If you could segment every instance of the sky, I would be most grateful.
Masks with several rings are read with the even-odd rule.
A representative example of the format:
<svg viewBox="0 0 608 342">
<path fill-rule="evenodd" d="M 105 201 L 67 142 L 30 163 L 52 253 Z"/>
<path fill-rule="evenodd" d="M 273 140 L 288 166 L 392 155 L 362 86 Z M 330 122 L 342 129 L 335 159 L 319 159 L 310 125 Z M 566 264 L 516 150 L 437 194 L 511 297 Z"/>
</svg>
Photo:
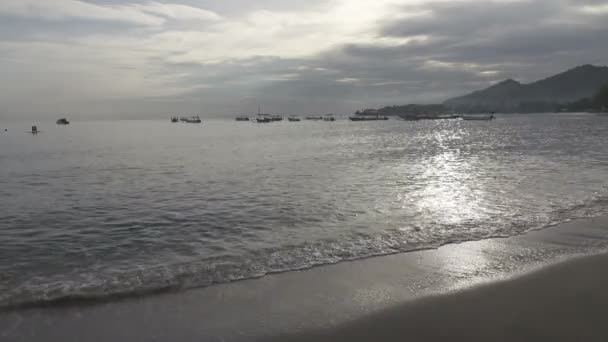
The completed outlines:
<svg viewBox="0 0 608 342">
<path fill-rule="evenodd" d="M 357 109 L 409 103 L 433 103 L 485 87 L 507 78 L 530 82 L 582 64 L 606 65 L 608 60 L 608 0 L 462 0 L 438 1 L 408 0 L 320 0 L 297 1 L 277 0 L 145 0 L 0 0 L 0 119 L 37 117 L 78 116 L 165 117 L 171 115 L 199 114 L 206 117 L 256 113 L 259 105 L 265 112 L 297 114 L 335 113 L 347 114 Z"/>
</svg>

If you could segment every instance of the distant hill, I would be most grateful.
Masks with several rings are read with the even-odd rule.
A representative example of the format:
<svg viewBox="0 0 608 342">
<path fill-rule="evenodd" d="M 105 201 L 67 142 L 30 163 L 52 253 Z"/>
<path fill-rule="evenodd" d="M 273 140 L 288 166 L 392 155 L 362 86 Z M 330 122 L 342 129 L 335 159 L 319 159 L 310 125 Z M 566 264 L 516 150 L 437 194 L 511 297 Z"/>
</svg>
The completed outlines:
<svg viewBox="0 0 608 342">
<path fill-rule="evenodd" d="M 406 114 L 429 115 L 440 114 L 445 112 L 445 107 L 441 104 L 428 104 L 424 105 L 416 104 L 407 104 L 409 105 L 394 106 L 390 106 L 384 107 L 378 110 L 379 114 L 386 116 L 401 115 Z M 360 114 L 364 115 L 365 111 Z"/>
<path fill-rule="evenodd" d="M 523 84 L 511 79 L 501 82 L 486 89 L 474 92 L 467 95 L 450 99 L 443 103 L 447 108 L 462 112 L 488 112 L 492 111 L 503 112 L 526 112 L 555 110 L 556 106 L 591 97 L 603 86 L 608 84 L 608 67 L 601 67 L 590 65 L 583 65 L 554 76 L 529 84 Z"/>
</svg>

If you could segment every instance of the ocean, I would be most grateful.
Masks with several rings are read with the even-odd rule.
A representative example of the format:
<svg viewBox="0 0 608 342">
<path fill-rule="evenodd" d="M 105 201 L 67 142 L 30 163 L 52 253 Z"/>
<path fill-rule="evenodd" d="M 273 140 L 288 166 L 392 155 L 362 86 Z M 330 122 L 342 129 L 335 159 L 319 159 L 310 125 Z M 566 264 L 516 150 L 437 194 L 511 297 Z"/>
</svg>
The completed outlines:
<svg viewBox="0 0 608 342">
<path fill-rule="evenodd" d="M 450 120 L 412 122 L 396 120 L 377 122 L 282 122 L 263 125 L 229 120 L 204 120 L 202 124 L 173 124 L 168 120 L 106 121 L 75 121 L 67 127 L 38 121 L 39 135 L 28 134 L 31 122 L 0 123 L 0 307 L 29 306 L 75 299 L 100 299 L 206 286 L 374 256 L 434 248 L 451 243 L 517 235 L 575 219 L 608 215 L 608 116 L 585 114 L 539 114 L 535 115 L 502 115 L 490 122 Z"/>
</svg>

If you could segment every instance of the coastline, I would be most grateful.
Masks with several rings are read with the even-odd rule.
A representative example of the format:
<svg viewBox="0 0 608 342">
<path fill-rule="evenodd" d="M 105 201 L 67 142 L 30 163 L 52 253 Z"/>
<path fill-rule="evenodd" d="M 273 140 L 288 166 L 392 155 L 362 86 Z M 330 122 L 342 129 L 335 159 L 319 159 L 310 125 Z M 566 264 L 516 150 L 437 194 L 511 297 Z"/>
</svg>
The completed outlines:
<svg viewBox="0 0 608 342">
<path fill-rule="evenodd" d="M 551 265 L 513 279 L 476 286 L 459 292 L 423 298 L 332 328 L 306 332 L 292 335 L 287 334 L 261 341 L 388 341 L 408 338 L 415 341 L 561 341 L 608 341 L 608 327 L 605 323 L 605 313 L 608 306 L 608 275 L 601 271 L 608 269 L 608 252 L 600 255 L 580 257 Z"/>
<path fill-rule="evenodd" d="M 448 245 L 435 249 L 370 258 L 299 271 L 269 275 L 265 277 L 193 290 L 91 304 L 71 304 L 11 311 L 0 313 L 0 340 L 7 341 L 107 341 L 119 340 L 140 341 L 160 340 L 183 341 L 322 340 L 373 337 L 362 333 L 352 334 L 360 326 L 372 331 L 379 329 L 396 330 L 431 342 L 439 319 L 469 319 L 469 328 L 460 330 L 460 325 L 453 325 L 450 333 L 473 340 L 479 329 L 488 332 L 499 327 L 519 331 L 535 331 L 525 321 L 509 321 L 514 316 L 505 316 L 507 311 L 493 310 L 493 319 L 504 324 L 519 322 L 516 328 L 481 323 L 490 318 L 487 310 L 503 305 L 534 303 L 542 297 L 542 289 L 569 279 L 577 280 L 562 294 L 557 288 L 548 290 L 542 305 L 558 305 L 561 301 L 554 298 L 558 294 L 569 300 L 567 305 L 546 310 L 535 306 L 513 307 L 510 313 L 517 312 L 516 318 L 555 312 L 567 317 L 570 312 L 586 317 L 574 299 L 584 296 L 592 314 L 605 307 L 603 293 L 607 279 L 599 272 L 608 261 L 606 256 L 579 257 L 583 255 L 597 254 L 608 250 L 608 216 L 575 221 L 509 238 L 496 238 Z M 414 322 L 430 325 L 418 335 L 397 329 L 402 326 L 417 327 Z M 375 335 L 379 340 L 392 338 L 387 335 Z M 426 315 L 418 315 L 419 310 L 426 310 Z M 412 321 L 404 325 L 404 317 Z M 500 340 L 500 336 L 493 336 L 491 340 Z M 470 309 L 475 315 L 464 312 Z"/>
</svg>

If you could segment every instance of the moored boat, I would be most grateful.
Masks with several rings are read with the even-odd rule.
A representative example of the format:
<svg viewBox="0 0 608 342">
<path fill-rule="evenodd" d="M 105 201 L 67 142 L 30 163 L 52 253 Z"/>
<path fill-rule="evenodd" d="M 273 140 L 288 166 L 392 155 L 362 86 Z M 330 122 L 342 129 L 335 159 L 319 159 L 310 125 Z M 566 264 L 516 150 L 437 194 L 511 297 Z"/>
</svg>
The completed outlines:
<svg viewBox="0 0 608 342">
<path fill-rule="evenodd" d="M 256 118 L 256 122 L 259 123 L 269 123 L 273 122 L 272 118 L 270 114 L 258 114 Z"/>
<path fill-rule="evenodd" d="M 490 121 L 496 118 L 495 117 L 493 114 L 488 114 L 486 115 L 463 115 L 459 116 L 464 120 L 469 121 Z"/>
<path fill-rule="evenodd" d="M 373 109 L 367 109 L 363 111 L 357 111 L 354 116 L 350 116 L 349 119 L 352 121 L 379 121 L 388 120 L 389 118 L 380 114 L 380 111 Z"/>
<path fill-rule="evenodd" d="M 187 118 L 182 118 L 182 121 L 188 123 L 202 123 L 202 121 L 198 115 Z"/>
<path fill-rule="evenodd" d="M 444 120 L 457 119 L 461 117 L 459 115 L 451 114 L 416 114 L 409 113 L 405 114 L 398 114 L 397 116 L 406 121 L 430 120 Z"/>
<path fill-rule="evenodd" d="M 349 120 L 354 121 L 381 121 L 388 120 L 389 118 L 385 116 L 353 116 L 349 117 Z"/>
<path fill-rule="evenodd" d="M 238 116 L 237 118 L 236 116 L 236 121 L 250 121 L 249 117 L 247 116 Z"/>
<path fill-rule="evenodd" d="M 323 120 L 323 117 L 321 116 L 307 116 L 306 115 L 305 120 L 318 121 Z"/>
<path fill-rule="evenodd" d="M 289 116 L 288 119 L 289 122 L 300 122 L 301 120 L 301 119 L 295 116 Z"/>
<path fill-rule="evenodd" d="M 57 125 L 68 125 L 71 123 L 65 118 L 60 118 L 62 119 L 58 119 L 56 122 Z"/>
</svg>

